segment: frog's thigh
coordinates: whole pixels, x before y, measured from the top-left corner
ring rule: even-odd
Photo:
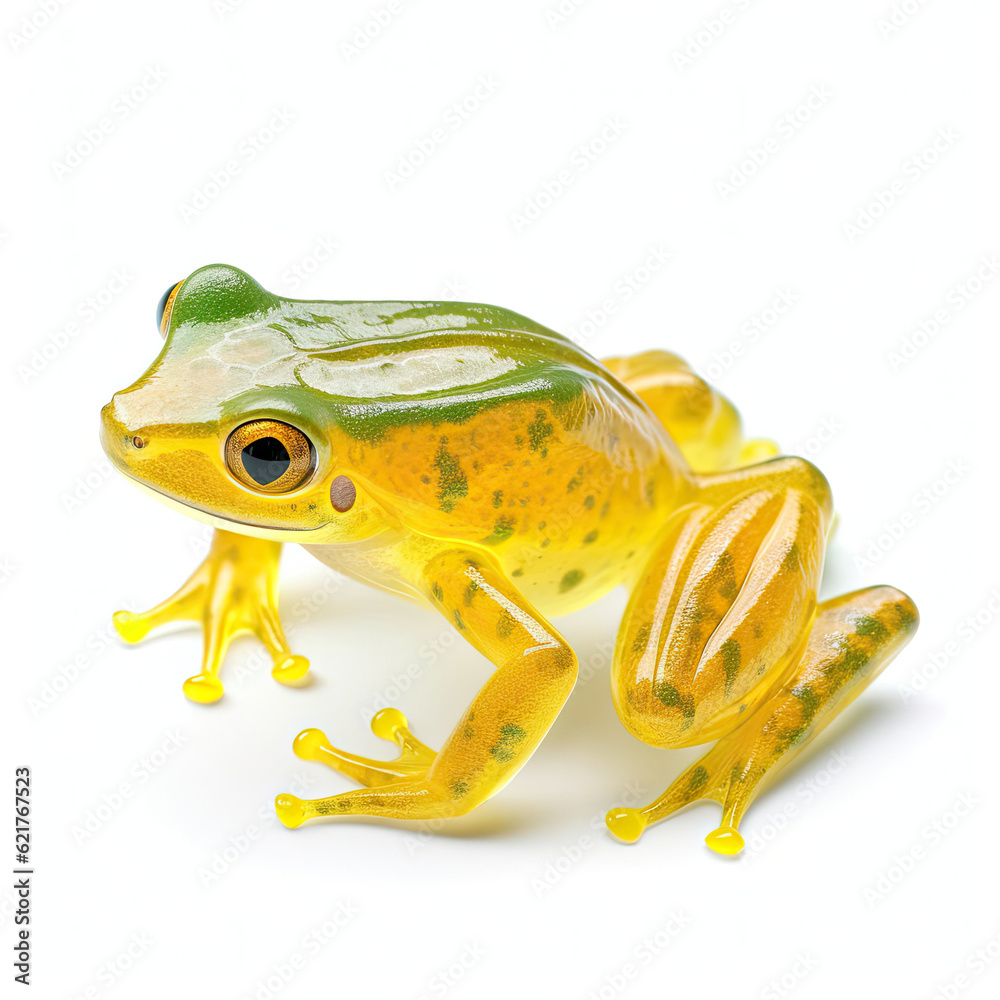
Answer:
[[[718,853],[731,854],[740,851],[744,842],[736,829],[745,811],[760,790],[865,689],[912,637],[919,621],[913,601],[896,589],[884,586],[862,590],[826,601],[820,606],[801,659],[779,689],[730,734],[724,737],[703,757],[683,772],[660,798],[641,809],[612,809],[607,815],[608,826],[617,836],[629,841],[637,839],[646,826],[699,799],[713,799],[723,806],[722,824],[705,839],[709,846]]]
[[[694,372],[682,358],[664,350],[652,350],[633,356],[603,359],[602,363],[621,381],[645,402],[668,431],[693,469],[706,472],[731,468],[749,461],[761,460],[775,454],[778,447],[768,440],[744,440],[741,420],[737,410],[727,398]]]
[[[811,480],[811,466],[801,460],[784,459],[725,477],[704,478],[694,503],[676,512],[668,521],[631,594],[619,634],[612,671],[612,688],[616,709],[625,727],[643,742],[662,747],[689,746],[716,738],[732,728],[778,685],[800,654],[815,612],[829,506],[824,479]]]
[[[457,627],[463,636],[499,667],[469,706],[442,748],[422,774],[319,800],[306,801],[280,795],[276,805],[281,820],[292,827],[314,816],[360,814],[415,819],[463,814],[499,790],[527,760],[557,716],[576,679],[576,658],[562,637],[518,592],[493,559],[484,553],[451,550],[434,557],[427,566],[421,584],[431,602]],[[340,754],[339,770],[348,755]]]

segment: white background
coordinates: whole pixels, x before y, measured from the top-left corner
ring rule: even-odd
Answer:
[[[170,4],[82,3],[5,5],[1,87],[6,99],[0,258],[3,287],[5,734],[4,775],[23,763],[34,768],[34,995],[48,997],[558,996],[910,997],[997,996],[1000,970],[974,954],[999,954],[996,749],[997,618],[996,321],[996,276],[997,230],[997,8],[986,1],[879,3],[566,3],[560,19],[552,2],[417,2],[363,3],[178,0]],[[98,407],[142,372],[160,346],[152,314],[162,290],[198,266],[217,260],[240,266],[278,294],[319,298],[456,298],[502,304],[580,339],[597,356],[663,346],[685,355],[738,403],[748,428],[816,461],[831,479],[841,521],[826,564],[825,595],[888,581],[910,592],[924,615],[919,636],[853,708],[754,805],[745,819],[746,854],[726,861],[703,845],[719,814],[706,804],[651,829],[632,847],[603,830],[603,812],[630,795],[652,800],[699,752],[648,749],[621,729],[609,700],[606,656],[625,598],[619,593],[559,623],[581,657],[584,680],[532,762],[498,798],[438,831],[377,821],[319,823],[288,832],[272,819],[272,797],[300,781],[314,797],[352,787],[344,777],[291,755],[292,736],[314,724],[347,750],[387,755],[366,723],[387,694],[425,741],[438,746],[489,670],[433,613],[335,579],[300,550],[284,555],[282,606],[295,651],[311,657],[316,681],[307,691],[276,686],[253,640],[240,640],[225,665],[226,699],[208,709],[184,701],[180,683],[198,668],[200,633],[179,628],[127,649],[108,630],[113,609],[154,604],[183,580],[203,554],[203,528],[141,495],[104,464],[97,439]],[[11,890],[0,890],[5,956],[12,945]],[[654,956],[644,943],[673,920],[684,925]],[[432,153],[400,183],[391,176],[430,143]],[[794,302],[778,319],[764,310],[782,294]],[[652,272],[640,268],[656,251],[670,259]],[[278,132],[263,131],[278,111],[291,121]],[[939,309],[939,333],[920,332]]]

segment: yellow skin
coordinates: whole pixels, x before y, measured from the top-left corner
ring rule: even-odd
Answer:
[[[198,270],[173,289],[161,313],[162,352],[138,382],[115,396],[102,413],[102,442],[114,465],[148,492],[217,528],[208,559],[173,597],[144,614],[117,612],[114,623],[129,642],[171,619],[200,620],[206,637],[201,671],[184,684],[188,698],[211,703],[223,694],[218,672],[230,638],[242,631],[256,632],[272,654],[276,680],[296,684],[309,663],[289,650],[277,613],[277,569],[281,542],[297,542],[337,571],[435,608],[497,667],[438,752],[419,742],[394,708],[376,714],[372,730],[401,748],[396,761],[370,760],[334,748],[319,729],[302,731],[293,744],[299,757],[329,764],[365,787],[316,801],[278,795],[277,816],[291,828],[312,817],[355,814],[420,819],[462,815],[501,789],[535,750],[575,685],[576,656],[548,619],[581,608],[620,584],[631,592],[612,666],[612,695],[622,724],[641,741],[664,748],[720,741],[659,799],[642,809],[612,809],[606,821],[617,837],[635,841],[646,825],[701,797],[723,804],[723,824],[706,839],[721,854],[740,851],[739,820],[758,790],[875,677],[914,633],[918,612],[906,595],[884,586],[816,603],[832,509],[828,483],[809,461],[779,456],[770,442],[744,440],[736,410],[674,355],[661,351],[597,362],[561,336],[507,310],[467,303],[304,302],[274,297],[237,269],[216,265]]]

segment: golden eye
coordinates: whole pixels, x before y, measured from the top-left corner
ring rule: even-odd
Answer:
[[[274,494],[290,492],[302,484],[312,472],[314,461],[313,450],[307,437],[293,426],[276,420],[262,419],[248,422],[236,428],[230,435],[226,444],[226,461],[230,472],[240,483],[256,491]]]
[[[158,327],[162,336],[166,337],[166,331],[169,325],[170,317],[175,297],[178,290],[183,282],[178,282],[166,290],[162,296],[157,306],[156,317]]]

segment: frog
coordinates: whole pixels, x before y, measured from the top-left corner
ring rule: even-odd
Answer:
[[[676,354],[660,349],[598,361],[572,340],[509,309],[466,301],[295,300],[271,292],[236,267],[213,263],[170,286],[156,309],[162,349],[136,383],[114,394],[101,413],[101,442],[113,466],[142,491],[214,529],[208,555],[176,593],[145,612],[118,610],[112,620],[123,640],[134,643],[169,621],[198,621],[204,636],[201,668],[182,687],[192,701],[208,705],[222,697],[221,667],[233,636],[251,632],[264,644],[277,682],[303,687],[311,664],[289,646],[278,611],[278,565],[283,544],[298,544],[334,571],[437,612],[495,668],[438,750],[420,742],[397,707],[382,708],[371,720],[373,733],[396,746],[392,759],[369,758],[337,748],[319,728],[305,728],[292,742],[295,756],[339,771],[359,786],[317,800],[278,794],[276,816],[290,829],[315,818],[363,816],[427,822],[462,816],[495,795],[531,757],[572,692],[578,673],[577,655],[552,622],[624,586],[627,598],[609,669],[612,702],[624,729],[641,742],[665,750],[712,744],[648,805],[611,807],[606,826],[621,842],[636,842],[648,826],[701,799],[721,806],[721,823],[705,837],[709,849],[727,856],[743,850],[739,824],[755,796],[872,682],[911,638],[919,621],[914,602],[894,586],[876,585],[820,601],[820,582],[833,519],[832,492],[824,475],[806,458],[782,455],[772,440],[746,437],[736,406]]]

